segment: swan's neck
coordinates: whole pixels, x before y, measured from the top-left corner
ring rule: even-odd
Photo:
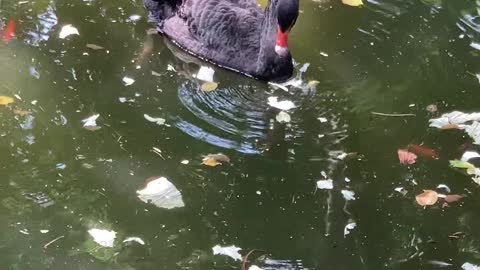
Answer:
[[[265,10],[265,14],[264,19],[262,24],[260,40],[260,48],[258,58],[257,71],[265,69],[266,59],[274,57],[277,37],[278,22],[277,21],[277,8],[278,0],[270,0]]]

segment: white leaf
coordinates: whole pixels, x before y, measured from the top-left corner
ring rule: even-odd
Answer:
[[[288,100],[278,101],[278,97],[274,96],[272,96],[268,98],[268,104],[272,107],[273,107],[277,108],[281,110],[287,111],[291,109],[296,107],[293,102]]]
[[[97,120],[100,115],[101,114],[97,114],[93,115],[87,118],[82,120],[82,122],[85,124],[82,126],[87,127],[93,127],[97,126],[96,120]]]
[[[161,177],[148,182],[145,188],[137,191],[138,198],[143,201],[147,203],[151,203],[160,208],[170,209],[180,207],[185,207],[181,194],[175,186],[164,177]]]
[[[215,71],[213,68],[205,66],[201,66],[198,72],[195,76],[197,79],[208,82],[214,82],[213,79],[213,78]]]
[[[63,26],[59,34],[59,38],[64,39],[69,36],[72,35],[79,35],[77,28],[76,28],[70,24],[66,24],[68,25]]]
[[[351,230],[353,230],[356,226],[357,224],[354,222],[347,224],[344,229],[344,237],[346,237],[349,233],[350,235]]]
[[[94,241],[98,244],[104,247],[113,247],[113,244],[116,236],[116,232],[115,231],[111,231],[100,229],[93,228],[88,231],[91,236],[92,236]]]
[[[352,191],[346,190],[342,190],[341,192],[346,201],[353,200],[357,199],[355,197],[355,193]]]
[[[479,158],[480,156],[480,154],[476,152],[472,151],[467,151],[462,155],[461,160],[461,161],[465,162],[469,162],[467,161],[473,158]]]
[[[125,86],[129,86],[133,84],[135,81],[134,79],[126,76],[124,77],[123,77],[122,81],[123,81]]]
[[[462,269],[467,270],[480,270],[480,266],[478,266],[467,262],[462,265]]]
[[[323,117],[318,117],[320,118],[316,118],[322,123],[324,123],[328,121],[327,118]]]
[[[474,121],[471,125],[467,126],[465,130],[467,133],[474,141],[473,143],[479,145],[480,143],[480,122],[476,121]]]
[[[317,181],[317,187],[320,189],[333,189],[333,180],[329,179],[325,180],[321,180]]]
[[[166,120],[162,118],[158,118],[152,117],[147,114],[144,114],[144,118],[148,121],[154,123],[156,123],[158,125],[164,125]]]
[[[291,118],[289,114],[283,111],[282,111],[276,115],[276,120],[280,123],[289,123],[291,120]]]
[[[400,193],[404,196],[409,192],[403,187],[398,187],[394,189],[395,191]]]
[[[141,238],[137,237],[130,237],[126,238],[124,241],[123,239],[123,243],[128,242],[136,242],[142,245],[145,245],[145,243]]]
[[[242,249],[235,246],[222,247],[219,245],[217,245],[212,248],[214,256],[215,255],[225,255],[230,257],[234,259],[234,260],[238,260],[240,261],[242,260],[242,256],[241,255],[238,251]]]
[[[441,128],[446,125],[453,124],[459,126],[460,130],[466,127],[465,123],[467,122],[474,121],[480,121],[480,113],[473,113],[469,114],[458,111],[454,111],[446,114],[444,114],[439,118],[431,119],[429,120],[430,124],[430,128],[431,127]]]
[[[182,159],[181,164],[188,165],[189,164],[189,160],[183,160]]]
[[[141,16],[137,14],[134,14],[130,16],[129,17],[127,21],[130,22],[136,22],[140,20],[141,18]]]

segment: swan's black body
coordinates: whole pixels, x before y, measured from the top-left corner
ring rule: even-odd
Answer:
[[[195,55],[220,66],[253,76],[260,79],[279,81],[288,79],[292,75],[293,69],[292,58],[286,46],[286,40],[288,32],[293,26],[298,15],[298,0],[270,0],[266,10],[262,11],[257,5],[255,0],[144,0],[145,7],[149,13],[149,20],[157,25],[158,31],[166,36],[182,48]],[[284,44],[283,51],[277,50],[280,43]],[[284,35],[284,41],[279,43],[280,34]]]

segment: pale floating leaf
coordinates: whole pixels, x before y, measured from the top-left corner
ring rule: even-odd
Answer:
[[[307,85],[308,88],[313,88],[317,86],[320,82],[315,80],[312,80],[308,82]]]
[[[189,164],[189,160],[183,160],[182,159],[181,164],[188,165]]]
[[[233,245],[234,246],[223,247],[219,245],[217,245],[212,248],[214,256],[215,255],[223,255],[228,256],[234,259],[234,260],[238,260],[241,261],[242,259],[242,257],[239,251],[242,248],[239,248]]]
[[[124,241],[123,239],[123,243],[130,242],[134,242],[138,243],[142,245],[145,245],[145,243],[141,238],[137,237],[130,237],[126,238]]]
[[[480,266],[476,265],[475,265],[467,262],[463,264],[462,267],[463,270],[480,270]]]
[[[201,85],[201,90],[204,92],[208,92],[215,91],[218,87],[218,83],[214,82],[206,82]]]
[[[161,177],[152,180],[148,182],[145,188],[137,191],[138,198],[143,201],[147,203],[151,203],[160,208],[170,209],[177,208],[185,206],[181,194],[175,186],[169,181],[165,177]]]
[[[86,44],[86,47],[93,50],[101,50],[105,49],[104,47],[94,44]]]
[[[39,231],[43,234],[45,234],[49,232],[49,231],[50,230],[43,229]]]
[[[465,130],[467,133],[474,141],[473,143],[479,145],[480,143],[480,122],[476,121],[474,121],[471,125],[467,126]]]
[[[115,238],[116,238],[116,232],[114,231],[110,231],[102,229],[98,229],[94,228],[88,231],[88,232],[95,242],[101,246],[106,247],[113,247]]]
[[[320,189],[329,189],[327,190],[333,189],[333,180],[329,179],[325,180],[321,180],[317,181],[317,187]]]
[[[362,6],[363,4],[362,0],[342,0],[342,3],[346,5],[357,7],[358,6]]]
[[[347,235],[351,233],[351,231],[355,228],[357,224],[354,222],[350,222],[352,223],[347,224],[344,229],[344,237],[345,239]]]
[[[280,123],[289,123],[291,120],[291,118],[289,114],[283,111],[282,111],[276,115],[276,120]]]
[[[355,193],[353,191],[345,190],[341,190],[341,192],[343,196],[346,201],[354,200],[356,199],[355,197]]]
[[[96,121],[100,115],[101,114],[96,114],[82,120],[83,124],[83,127],[86,129],[93,131],[100,129],[99,125],[98,127]]]
[[[272,96],[268,98],[268,105],[270,105],[272,107],[285,111],[287,111],[296,107],[293,102],[288,100],[278,101],[278,97],[274,96]]]
[[[140,20],[141,19],[141,15],[135,14],[134,14],[130,16],[129,17],[127,20],[127,22],[136,22]]]
[[[409,192],[403,187],[398,187],[394,189],[397,193],[398,192],[404,196]]]
[[[264,269],[259,267],[256,265],[252,265],[247,269],[250,270],[264,270]]]
[[[328,121],[327,118],[323,117],[318,117],[320,118],[316,118],[322,123],[326,123]]]
[[[437,112],[438,110],[438,109],[437,105],[433,104],[431,104],[427,106],[426,109],[428,112],[433,113]]]
[[[125,86],[129,86],[133,84],[135,81],[134,79],[129,77],[125,76],[122,80]]]
[[[14,108],[13,113],[20,116],[24,116],[32,114],[32,112],[30,111],[15,109]]]
[[[14,102],[14,99],[12,97],[4,96],[0,96],[0,105],[7,105]]]
[[[416,196],[416,202],[421,206],[425,206],[423,207],[434,205],[438,200],[438,194],[436,191],[430,190],[424,190],[424,192]]]
[[[158,125],[165,125],[166,120],[163,118],[158,118],[152,117],[147,114],[144,114],[144,118],[148,121],[154,123]]]
[[[199,70],[195,76],[198,79],[207,82],[214,82],[213,79],[213,78],[215,71],[213,68],[205,66],[201,66]]]
[[[471,114],[461,112],[459,111],[455,111],[445,114],[438,118],[432,119],[429,120],[430,124],[429,123],[429,127],[442,128],[447,125],[454,125],[458,126],[459,129],[463,129],[467,126],[467,122],[476,121],[480,121],[480,113],[469,113]]]
[[[59,38],[64,39],[69,36],[72,35],[79,35],[79,33],[78,29],[73,26],[74,25],[68,24],[63,26],[59,34]]]

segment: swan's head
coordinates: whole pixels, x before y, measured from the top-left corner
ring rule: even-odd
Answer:
[[[288,44],[288,35],[290,31],[293,27],[297,19],[299,11],[299,0],[278,0],[277,7],[277,19],[278,27],[275,46],[275,52],[281,57],[289,57]]]

